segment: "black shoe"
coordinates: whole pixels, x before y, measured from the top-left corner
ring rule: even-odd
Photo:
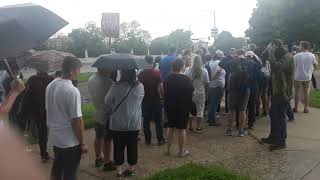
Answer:
[[[149,146],[150,144],[151,146],[151,141],[145,141],[145,144]]]
[[[272,151],[286,149],[286,144],[285,143],[283,144],[273,144],[269,146],[269,150]]]
[[[97,168],[102,166],[104,164],[104,160],[101,158],[95,160],[95,165]]]
[[[49,161],[50,160],[50,156],[48,155],[44,155],[46,156],[42,156],[41,159],[42,163],[45,163]]]
[[[272,139],[268,137],[269,138],[263,138],[258,142],[261,144],[274,144],[273,140]]]
[[[164,145],[166,142],[167,141],[162,140],[160,141],[158,141],[158,146]]]
[[[106,163],[104,164],[103,171],[112,171],[116,170],[116,167],[112,161],[108,163]]]
[[[217,126],[215,127],[221,126],[221,123],[213,122],[215,123],[209,123],[209,126]]]
[[[288,120],[289,122],[293,122],[295,120],[294,116],[293,118],[289,118]]]
[[[134,172],[134,170],[128,170],[130,169],[124,171],[126,172],[123,173],[125,177],[130,177],[135,175]]]

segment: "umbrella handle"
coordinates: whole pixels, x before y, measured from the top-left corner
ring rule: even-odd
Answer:
[[[4,63],[6,67],[6,69],[11,77],[14,79],[16,79],[16,77],[15,77],[13,72],[9,64],[6,59],[7,58],[3,58]]]

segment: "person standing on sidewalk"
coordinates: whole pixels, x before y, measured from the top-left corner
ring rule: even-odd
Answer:
[[[36,75],[30,77],[26,85],[26,90],[22,101],[23,107],[21,108],[25,108],[28,109],[28,114],[30,118],[34,121],[37,127],[38,133],[38,141],[40,150],[41,158],[42,162],[47,162],[49,159],[49,155],[47,149],[48,132],[47,123],[45,103],[45,99],[46,87],[53,81],[53,77],[49,76],[48,73],[44,72],[38,71]]]
[[[215,60],[211,60],[209,63],[210,70],[211,70],[209,75],[210,79],[208,93],[209,104],[208,109],[208,114],[209,126],[219,126],[221,125],[218,121],[217,123],[216,115],[217,109],[220,103],[224,93],[225,83],[225,78],[226,74],[225,70],[218,65],[223,58],[224,58],[224,54],[223,52],[219,50],[215,52]]]
[[[194,90],[191,80],[187,76],[183,74],[185,65],[182,59],[176,59],[172,64],[172,69],[173,73],[164,81],[164,101],[165,111],[168,118],[168,127],[167,136],[168,140],[167,145],[167,150],[166,154],[169,155],[171,154],[171,146],[173,142],[174,134],[175,129],[178,129],[179,139],[178,141],[179,145],[179,151],[178,156],[183,157],[191,154],[191,152],[185,149],[186,141],[187,140],[186,133],[187,126],[192,103],[192,97]]]
[[[105,98],[105,102],[108,114],[110,114],[110,130],[112,130],[113,137],[114,151],[114,160],[117,167],[117,177],[130,176],[134,176],[135,167],[138,162],[138,137],[142,122],[141,112],[141,108],[142,102],[144,95],[144,88],[142,84],[137,80],[136,71],[134,70],[121,70],[121,78],[119,82],[113,84]],[[128,170],[123,171],[124,158],[125,148],[127,155],[127,159],[129,166]]]
[[[104,98],[107,94],[113,82],[110,78],[111,71],[106,70],[98,68],[98,70],[95,74],[91,76],[88,82],[88,88],[91,98],[91,99],[96,111],[95,114],[95,129],[96,135],[94,145],[96,155],[95,166],[98,167],[102,166],[104,162],[104,171],[113,170],[117,169],[113,164],[111,157],[112,135],[111,130],[110,132],[109,125],[110,117],[106,114],[106,110],[104,102]],[[103,153],[103,158],[102,156]]]
[[[304,98],[304,113],[308,113],[309,111],[308,107],[309,105],[309,100],[310,84],[312,77],[313,71],[317,64],[316,58],[314,54],[310,53],[310,43],[303,40],[300,44],[300,53],[296,54],[294,57],[295,69],[296,67],[295,76],[295,80],[294,84],[295,90],[295,105],[293,111],[294,112],[298,112],[298,107],[300,99],[299,94],[300,96],[300,91],[301,87],[303,88]]]
[[[250,82],[252,74],[252,64],[249,60],[245,59],[245,50],[238,50],[237,55],[238,59],[229,63],[231,64],[218,63],[223,68],[226,66],[230,66],[232,70],[231,71],[229,82],[229,103],[228,124],[228,128],[226,132],[226,136],[233,136],[233,123],[236,117],[236,111],[239,111],[239,136],[242,137],[247,134],[246,129],[246,111],[248,103],[250,92]]]
[[[72,80],[77,80],[80,74],[80,69],[82,65],[80,60],[74,57],[65,57],[62,66],[62,78],[58,78],[53,81],[47,86],[46,93],[47,125],[49,129],[49,144],[53,144],[54,158],[51,174],[51,180],[76,180],[78,176],[80,162],[82,154],[87,152],[88,148],[84,141],[84,126],[81,109],[81,98],[79,90],[72,85]]]
[[[159,68],[161,75],[162,80],[165,80],[171,73],[171,66],[172,62],[176,60],[177,58],[176,52],[177,52],[176,48],[174,47],[170,47],[168,53],[168,55],[166,56],[160,61]]]
[[[250,77],[250,94],[248,104],[248,129],[253,129],[256,120],[257,104],[258,100],[260,92],[259,93],[260,89],[259,88],[261,87],[262,79],[263,72],[261,71],[262,65],[260,62],[260,58],[255,54],[251,51],[247,51],[245,55],[248,60],[250,61],[252,68],[252,73]]]
[[[202,132],[202,123],[204,114],[205,106],[205,100],[206,98],[205,91],[207,87],[209,82],[209,78],[207,70],[203,67],[203,62],[201,56],[197,55],[193,57],[193,59],[192,66],[187,68],[186,67],[185,73],[191,80],[193,84],[194,90],[193,101],[196,105],[197,113],[195,117],[190,119],[189,122],[189,130],[194,131],[194,124],[196,124],[196,127],[195,132],[199,133]]]
[[[270,144],[270,151],[277,150],[286,148],[287,129],[286,112],[289,103],[292,96],[292,92],[294,76],[295,67],[293,57],[284,47],[282,40],[276,39],[268,47],[268,60],[271,66],[271,78],[272,86],[271,105],[270,110],[271,128],[269,136],[266,138],[262,138],[260,142],[263,143]]]
[[[144,129],[145,141],[146,144],[149,145],[151,144],[151,136],[150,123],[152,119],[155,121],[157,139],[158,141],[158,145],[163,145],[166,141],[163,136],[163,129],[162,110],[160,98],[161,95],[162,97],[163,91],[162,80],[159,71],[154,69],[145,69],[140,73],[138,79],[144,86],[145,95],[142,104],[143,128]],[[153,57],[151,56],[146,56],[145,59],[148,63],[152,65],[153,63]]]

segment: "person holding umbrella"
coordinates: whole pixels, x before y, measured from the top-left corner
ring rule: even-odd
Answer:
[[[128,176],[134,175],[135,166],[138,161],[138,136],[140,128],[142,123],[141,110],[142,101],[144,97],[144,86],[137,80],[136,71],[131,69],[127,69],[125,70],[121,70],[121,78],[119,82],[113,84],[105,98],[105,103],[109,110],[111,115],[110,124],[110,128],[113,132],[114,154],[114,160],[117,167],[117,177]],[[129,170],[123,171],[124,156],[125,148],[127,149],[127,160],[129,164]]]
[[[135,166],[138,161],[138,135],[142,124],[141,109],[142,101],[144,97],[144,86],[137,79],[136,69],[149,69],[153,66],[140,57],[128,54],[113,54],[111,55],[101,55],[93,65],[93,67],[107,69],[115,71],[116,70],[120,70],[121,74],[120,80],[112,85],[105,98],[106,113],[110,116],[110,122],[109,127],[113,134],[114,154],[114,162],[117,167],[117,177],[130,176],[134,175]],[[123,171],[124,157],[125,148],[127,152],[127,159],[129,166],[128,170]]]

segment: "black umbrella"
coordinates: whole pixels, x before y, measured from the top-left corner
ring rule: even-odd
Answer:
[[[31,49],[40,45],[50,37],[62,28],[68,24],[66,21],[52,12],[38,5],[29,3],[27,4],[23,4],[1,7],[0,8],[0,58],[10,57],[14,57],[18,56],[22,52]]]
[[[97,60],[92,66],[93,67],[114,70],[133,69],[145,69],[152,68],[152,65],[151,65],[145,61],[145,59],[141,57],[128,54],[113,54],[109,55],[101,55]]]

